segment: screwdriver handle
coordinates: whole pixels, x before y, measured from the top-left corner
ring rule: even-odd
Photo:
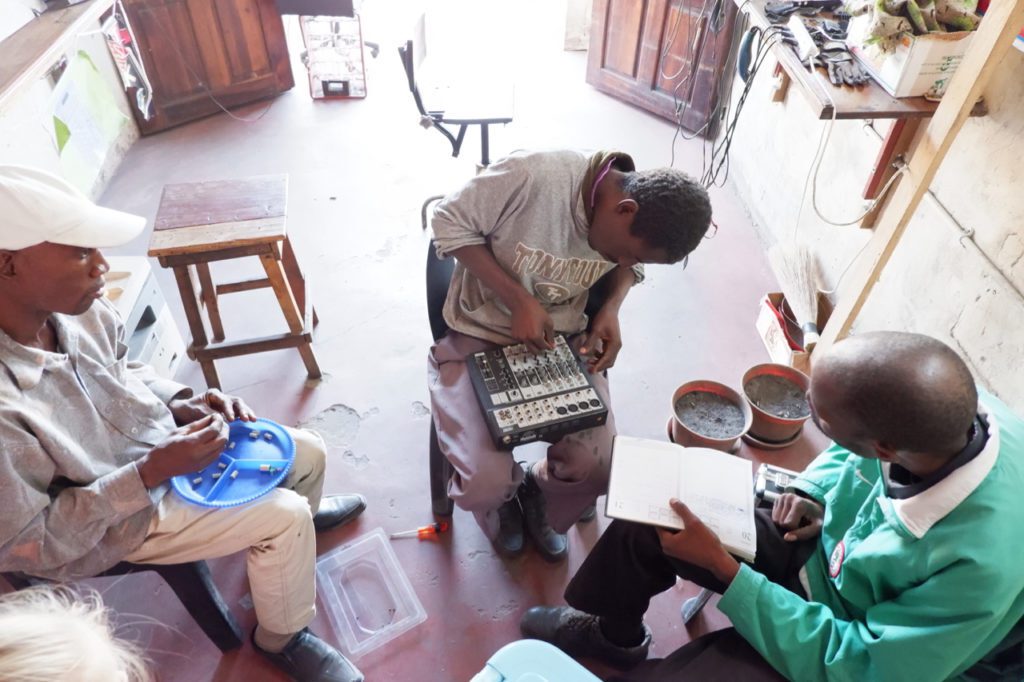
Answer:
[[[397,532],[390,535],[391,539],[410,537],[415,537],[421,540],[428,539],[432,539],[436,538],[438,534],[447,531],[449,527],[447,522],[435,522],[435,523],[417,528],[412,530]]]

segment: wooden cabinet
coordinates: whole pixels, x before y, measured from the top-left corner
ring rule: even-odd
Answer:
[[[278,94],[293,87],[293,82],[282,20],[273,0],[122,0],[128,23],[134,36],[153,91],[153,116],[147,121],[135,110],[136,119],[143,134],[149,134],[218,112],[221,105],[228,108]]]
[[[729,55],[736,17],[736,4],[731,0],[594,0],[586,81],[600,90],[679,124],[687,130],[700,132],[710,137],[715,134],[719,121],[707,121],[716,105],[723,71],[730,60]]]

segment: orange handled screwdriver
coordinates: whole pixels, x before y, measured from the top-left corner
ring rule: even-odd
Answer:
[[[389,537],[393,539],[400,538],[415,537],[420,540],[431,539],[436,539],[439,534],[445,532],[450,528],[448,522],[436,522],[434,523],[411,530],[393,533]]]

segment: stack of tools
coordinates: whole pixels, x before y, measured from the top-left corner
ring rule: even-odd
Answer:
[[[832,84],[838,86],[847,85],[854,86],[866,83],[871,79],[848,50],[845,42],[850,15],[840,10],[843,0],[778,0],[765,4],[765,14],[778,28],[784,41],[800,54],[797,38],[791,29],[784,24],[795,15],[817,48],[813,61],[814,65],[825,69]]]

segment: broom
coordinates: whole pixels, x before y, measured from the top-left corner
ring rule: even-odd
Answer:
[[[778,242],[767,250],[769,261],[779,280],[784,298],[793,314],[797,324],[803,332],[803,349],[809,353],[820,338],[817,326],[818,271],[815,256],[806,245],[795,242]]]

